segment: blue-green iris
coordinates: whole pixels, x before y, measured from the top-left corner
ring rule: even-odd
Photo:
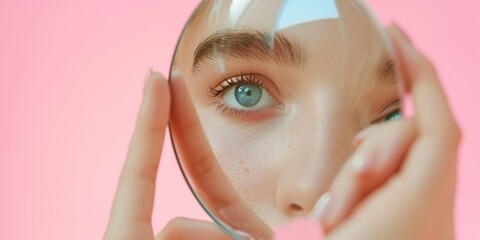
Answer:
[[[239,104],[243,106],[244,107],[252,107],[256,105],[260,100],[262,95],[262,90],[260,86],[256,85],[240,85],[236,87],[235,92],[235,97]]]
[[[393,112],[385,117],[384,120],[387,121],[391,121],[401,119],[401,115],[400,110],[396,110],[398,111]]]

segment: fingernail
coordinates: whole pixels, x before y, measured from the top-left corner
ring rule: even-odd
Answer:
[[[173,66],[172,66],[171,70],[170,79],[171,80],[177,79],[180,75],[180,72],[177,67]]]
[[[357,154],[355,155],[354,155],[351,161],[351,164],[354,170],[358,173],[362,173],[366,172],[369,168],[371,164],[370,158],[365,158],[363,155]]]
[[[143,91],[144,95],[147,87],[147,84],[149,80],[152,73],[152,69],[150,68],[148,68],[147,73],[146,71],[144,82],[144,87]]]
[[[331,208],[331,194],[327,192],[328,193],[324,193],[318,200],[314,206],[312,210],[309,215],[309,218],[313,220],[317,220],[324,219],[327,213],[329,208]]]
[[[352,143],[355,147],[358,147],[363,140],[370,135],[372,131],[375,127],[374,126],[370,126],[357,133],[354,137]]]

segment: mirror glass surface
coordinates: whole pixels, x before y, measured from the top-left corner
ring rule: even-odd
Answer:
[[[237,239],[242,239],[242,232],[246,232],[258,239],[271,237],[270,227],[287,224],[291,219],[308,215],[321,195],[327,190],[344,163],[354,150],[352,140],[355,134],[371,125],[400,118],[401,99],[391,53],[391,48],[384,32],[361,1],[344,0],[208,0],[200,3],[186,25],[178,43],[172,64],[176,77],[185,84],[211,148],[216,158],[194,163],[189,162],[184,153],[189,150],[181,147],[175,127],[171,126],[172,138],[178,159],[190,187],[201,204],[219,225]],[[211,169],[220,168],[221,174]]]

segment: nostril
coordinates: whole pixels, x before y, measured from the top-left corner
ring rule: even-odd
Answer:
[[[300,205],[296,204],[290,204],[290,209],[294,212],[302,212],[303,210],[303,209]]]

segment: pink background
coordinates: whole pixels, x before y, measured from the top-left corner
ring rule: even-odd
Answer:
[[[117,179],[134,125],[142,91],[144,74],[149,66],[166,74],[179,33],[199,0],[103,1],[30,1],[22,0],[12,1],[0,0],[0,239],[100,239],[105,228]],[[458,239],[480,239],[480,207],[479,168],[480,116],[479,112],[480,96],[480,69],[478,60],[480,55],[480,20],[478,16],[479,2],[474,0],[453,1],[441,0],[367,0],[384,23],[394,20],[408,32],[413,40],[436,64],[454,111],[464,132],[464,137],[460,155],[459,182],[456,214]],[[203,218],[207,217],[190,194],[180,174],[169,143],[166,145],[161,164],[154,221],[157,231],[170,219],[176,216]]]

